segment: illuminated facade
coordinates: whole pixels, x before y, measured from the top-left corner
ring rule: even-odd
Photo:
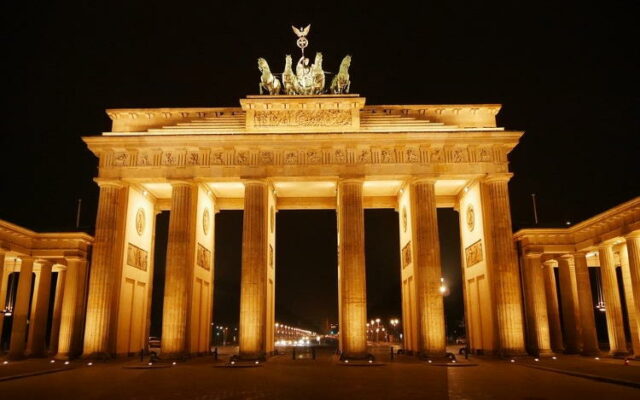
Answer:
[[[240,356],[249,359],[264,357],[273,350],[274,337],[275,261],[275,214],[280,209],[335,209],[338,218],[340,345],[344,358],[366,358],[366,300],[363,209],[386,208],[398,210],[401,242],[404,348],[426,356],[440,356],[445,354],[445,332],[442,295],[439,290],[441,273],[436,209],[441,206],[459,209],[466,309],[472,349],[486,353],[523,354],[525,345],[520,278],[512,236],[507,184],[510,178],[507,156],[522,134],[495,126],[499,105],[417,105],[367,106],[359,95],[320,95],[316,96],[250,96],[240,101],[242,107],[133,109],[106,110],[113,123],[110,133],[83,139],[99,160],[98,182],[100,193],[84,341],[84,354],[127,354],[140,350],[148,333],[152,277],[155,215],[162,210],[170,210],[170,216],[162,338],[163,353],[178,356],[207,352],[213,288],[214,214],[223,209],[244,209],[240,323],[239,332]]]
[[[568,228],[550,229],[524,229],[517,232],[514,236],[520,250],[522,271],[524,276],[529,352],[536,353],[566,352],[593,355],[600,353],[593,312],[597,309],[605,313],[609,344],[609,353],[615,356],[640,355],[640,252],[640,196]],[[589,267],[599,269],[602,297],[594,310]],[[630,337],[626,335],[623,313],[628,321]],[[618,266],[622,276],[622,293],[619,289]],[[556,290],[556,268],[558,272],[560,291]],[[622,307],[621,296],[623,294],[625,307]]]
[[[82,354],[82,333],[85,312],[84,310],[87,274],[87,258],[93,238],[85,233],[37,233],[2,220],[0,220],[0,337],[3,337],[4,318],[11,318],[8,332],[9,342],[8,359],[20,359],[26,357],[44,357],[50,354],[56,354],[62,358],[74,357]],[[50,305],[53,311],[51,321],[48,321]],[[54,276],[55,280],[54,293],[51,293]],[[47,324],[51,330],[47,336]],[[53,297],[53,305],[49,304]]]

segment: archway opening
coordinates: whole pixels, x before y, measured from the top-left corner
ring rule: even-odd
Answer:
[[[218,347],[236,346],[238,341],[238,331],[240,308],[240,292],[241,280],[242,248],[243,210],[224,210],[217,213],[215,219],[215,232],[214,239],[215,243],[214,260],[214,297],[211,336],[211,344]]]
[[[325,349],[337,347],[338,301],[337,250],[337,226],[335,210],[282,210],[277,213],[276,234],[276,247],[275,318],[277,324],[275,338],[278,348],[286,348],[302,341],[307,337],[310,343]]]

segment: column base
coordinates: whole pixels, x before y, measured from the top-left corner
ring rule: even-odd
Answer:
[[[584,350],[580,352],[580,355],[583,356],[593,357],[600,356],[601,352],[599,350],[595,351],[596,350],[591,351],[587,350]]]
[[[519,349],[507,349],[509,350],[504,350],[498,351],[498,355],[501,357],[524,357],[528,355],[526,351]]]
[[[440,360],[449,359],[449,358],[446,351],[419,351],[421,352],[417,352],[417,357],[422,360]]]
[[[627,351],[612,351],[608,353],[610,354],[609,355],[614,358],[625,358],[632,354],[633,353],[631,353]]]
[[[25,354],[13,354],[9,353],[7,356],[7,360],[13,361],[17,361],[26,359],[27,358]]]
[[[82,357],[84,359],[90,360],[105,361],[111,360],[116,358],[115,355],[105,352],[96,352],[89,354]]]
[[[159,352],[161,353],[157,354],[158,358],[167,361],[184,361],[190,358],[190,354],[186,352],[181,352],[167,353]]]
[[[239,353],[238,355],[232,356],[230,360],[232,360],[240,362],[253,362],[257,361],[264,362],[267,360],[267,356],[265,352],[257,352],[255,353]]]
[[[372,354],[367,352],[349,353],[342,352],[341,354],[340,352],[340,361],[347,361],[345,360],[354,361],[359,361],[357,360],[364,361],[375,360],[375,358]]]
[[[554,352],[550,349],[543,349],[545,350],[540,350],[536,353],[530,355],[535,356],[542,358],[551,357],[556,355],[558,354]]]

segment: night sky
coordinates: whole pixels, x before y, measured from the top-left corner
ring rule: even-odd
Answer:
[[[541,2],[501,4],[421,1],[417,5],[395,1],[381,7],[365,1],[352,7],[345,2],[298,2],[290,7],[283,2],[264,2],[262,9],[243,2],[128,2],[123,4],[88,2],[60,6],[50,3],[4,2],[1,17],[3,114],[1,119],[0,218],[39,231],[74,230],[77,199],[83,198],[81,229],[93,233],[98,190],[92,179],[97,174],[97,161],[80,139],[111,129],[105,108],[140,107],[238,106],[238,99],[257,92],[258,75],[255,59],[264,56],[276,71],[282,68],[285,54],[299,54],[290,25],[311,25],[309,54],[323,51],[326,69],[334,72],[345,53],[354,56],[351,68],[352,91],[367,97],[367,104],[418,104],[503,103],[499,125],[527,132],[510,157],[513,178],[510,187],[514,229],[533,225],[531,192],[537,195],[540,225],[557,226],[577,222],[640,194],[638,159],[640,118],[639,86],[638,5],[619,2],[557,2],[553,6]],[[277,216],[277,319],[319,328],[327,318],[335,320],[337,312],[335,211],[282,211]],[[397,214],[391,210],[367,210],[366,217],[368,305],[370,316],[398,317],[400,306]],[[237,313],[242,213],[229,211],[216,216],[216,322],[232,324]],[[453,282],[452,294],[447,300],[448,325],[461,317],[456,212],[440,210],[444,275]],[[159,216],[158,235],[162,239],[168,214]]]

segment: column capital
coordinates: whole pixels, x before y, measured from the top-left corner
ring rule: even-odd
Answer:
[[[29,255],[25,255],[23,256],[18,256],[17,259],[18,257],[21,261],[22,262],[34,262],[34,257]]]
[[[560,259],[567,260],[573,260],[574,257],[573,254],[566,253],[568,254],[563,254],[559,256]]]
[[[482,180],[483,183],[502,182],[507,182],[513,177],[513,173],[490,173],[492,174],[487,174]]]
[[[585,250],[581,250],[579,251],[575,251],[573,254],[574,258],[581,257],[585,257],[585,259],[590,252]]]
[[[612,241],[604,241],[602,242],[601,242],[596,245],[599,253],[601,251],[608,250],[613,251],[613,247],[615,243]]]
[[[257,185],[265,186],[269,185],[269,181],[267,179],[261,178],[242,178],[242,182],[245,186],[250,184]]]
[[[41,265],[42,266],[46,266],[53,265],[53,261],[49,260],[50,259],[41,258],[37,258],[36,257],[35,262]]]
[[[71,261],[72,262],[80,262],[85,261],[86,263],[87,259],[86,258],[79,256],[65,256],[64,259],[67,262]]]
[[[119,179],[99,178],[94,178],[94,182],[101,188],[106,187],[122,188],[127,185],[126,183]]]
[[[527,258],[539,258],[541,259],[544,254],[543,252],[530,251],[526,251],[523,255]]]
[[[197,184],[192,180],[168,180],[168,183],[171,184],[172,187],[182,186],[186,186],[191,187],[195,186]]]
[[[408,179],[406,182],[408,184],[426,183],[435,184],[438,178],[437,176],[433,175],[421,175],[417,176],[414,176]]]
[[[364,180],[364,176],[340,176],[337,180],[337,184],[350,183],[364,183],[365,179]]]
[[[640,239],[640,230],[635,230],[637,231],[633,231],[625,235],[624,234],[624,238],[627,240],[634,239]]]

